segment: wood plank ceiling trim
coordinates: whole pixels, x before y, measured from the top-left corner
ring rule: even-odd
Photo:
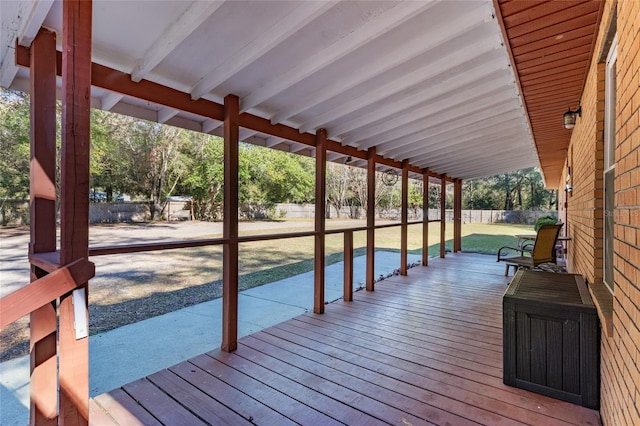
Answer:
[[[572,131],[562,128],[562,115],[569,107],[576,109],[581,97],[594,49],[596,36],[604,5],[604,1],[584,0],[549,1],[494,0],[495,9],[506,36],[521,91],[528,114],[546,185],[552,188],[559,184]]]

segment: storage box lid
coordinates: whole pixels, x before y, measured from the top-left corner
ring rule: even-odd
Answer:
[[[593,303],[587,287],[581,275],[548,272],[542,271],[520,270],[515,275],[505,293],[505,298],[511,298],[552,303],[556,304],[586,306],[595,307]]]

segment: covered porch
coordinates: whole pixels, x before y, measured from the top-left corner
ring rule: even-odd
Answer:
[[[501,385],[500,297],[506,284],[501,265],[473,261],[464,254],[453,268],[446,258],[442,267],[407,272],[408,178],[422,179],[425,195],[430,181],[454,190],[454,254],[460,250],[462,181],[540,164],[548,186],[559,182],[568,134],[552,125],[578,93],[601,8],[598,2],[544,2],[534,7],[523,1],[420,2],[139,2],[72,1],[5,3],[0,78],[2,86],[31,93],[31,283],[3,300],[3,326],[28,313],[31,319],[31,424],[98,424],[110,418],[129,425],[126,415],[143,416],[145,400],[151,413],[142,423],[192,424],[207,418],[214,424],[227,398],[239,388],[247,403],[299,423],[386,421],[396,423],[555,423],[598,424],[597,413]],[[238,146],[240,141],[315,157],[315,211],[326,211],[326,162],[348,162],[367,170],[367,205],[375,205],[377,172],[393,169],[402,179],[401,256],[400,277],[374,288],[375,210],[367,210],[367,292],[357,292],[354,300],[325,307],[324,283],[326,222],[323,214],[316,214],[314,232],[267,237],[314,236],[314,312],[238,342],[238,244],[253,240],[238,235]],[[87,296],[95,271],[90,256],[185,247],[195,244],[224,246],[222,349],[183,365],[187,376],[194,370],[221,388],[203,393],[169,370],[113,392],[121,401],[103,395],[93,400],[89,418]],[[224,231],[221,239],[115,248],[88,247],[89,113],[93,107],[224,137]],[[56,167],[56,96],[62,99],[62,138],[59,176]],[[570,70],[567,89],[558,90],[555,72],[560,64]],[[587,52],[565,57],[564,33]],[[239,375],[239,369],[267,375],[258,360],[269,363],[269,379]],[[268,395],[248,394],[262,387],[255,380],[269,382]],[[346,260],[354,247],[348,231],[344,233]],[[259,415],[231,406],[233,413],[244,412],[246,421],[256,420]],[[348,355],[368,351],[357,368]],[[444,258],[444,216],[439,219],[441,232],[440,256]],[[219,381],[222,373],[233,373],[239,384]],[[295,364],[310,361],[313,373]],[[302,344],[302,333],[312,347],[289,347]],[[425,236],[429,220],[423,214],[422,231]],[[331,354],[331,369],[322,360]],[[355,370],[337,370],[350,363]],[[59,244],[55,225],[60,220]]]
[[[90,402],[91,421],[100,424],[370,424],[468,424],[597,425],[601,423],[597,411],[504,385],[502,381],[502,297],[508,280],[493,256],[460,253],[441,259],[433,259],[428,267],[413,267],[407,276],[395,276],[378,283],[375,292],[356,291],[351,302],[340,301],[328,304],[323,315],[308,313],[240,339],[237,350],[231,353],[216,349],[94,398]]]

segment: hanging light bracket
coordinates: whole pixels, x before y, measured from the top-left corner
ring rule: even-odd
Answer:
[[[566,129],[572,129],[575,125],[576,121],[576,117],[580,116],[581,118],[581,106],[579,105],[577,109],[573,112],[570,107],[567,112],[564,113],[563,118],[563,124]]]

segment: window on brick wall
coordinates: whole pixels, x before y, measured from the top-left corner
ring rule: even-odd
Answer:
[[[606,62],[605,87],[605,108],[604,143],[604,231],[603,235],[604,241],[604,260],[603,264],[604,270],[604,282],[612,293],[614,290],[614,266],[613,262],[615,209],[614,183],[615,175],[615,140],[616,128],[615,124],[616,110],[616,74],[617,52],[617,37],[615,37],[609,51]]]

